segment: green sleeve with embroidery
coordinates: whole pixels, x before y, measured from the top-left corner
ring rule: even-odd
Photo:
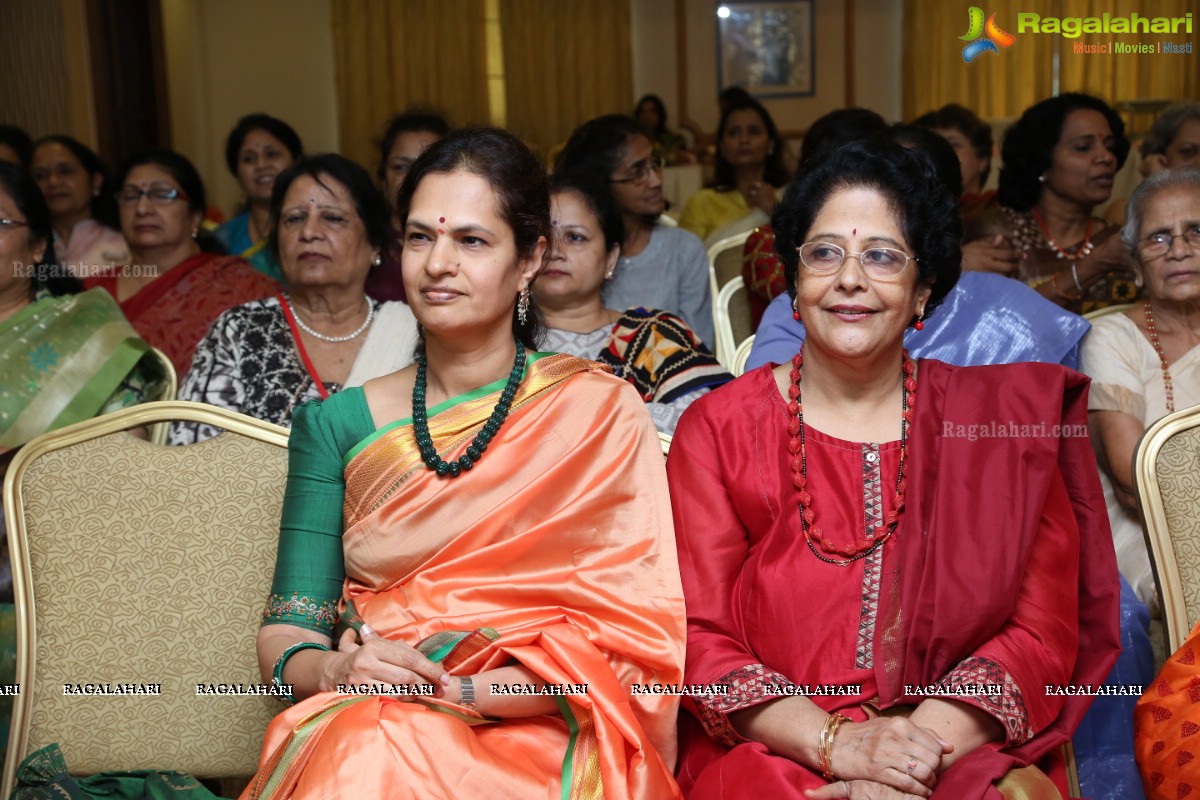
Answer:
[[[347,420],[340,417],[339,409],[353,408],[353,404],[333,401],[357,399],[365,410],[365,401],[358,390],[356,398],[333,395],[328,401],[306,403],[295,410],[289,444],[289,471],[282,513],[280,539],[271,593],[263,613],[263,624],[290,624],[331,636],[338,617],[337,608],[344,582],[344,565],[342,548],[344,485],[343,455],[349,448],[345,445]],[[349,437],[356,442],[369,434],[371,426],[366,425]],[[364,411],[357,408],[353,420],[361,423]]]

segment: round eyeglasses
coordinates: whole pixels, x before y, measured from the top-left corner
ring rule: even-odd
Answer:
[[[639,162],[633,166],[631,173],[628,177],[616,179],[611,177],[608,183],[617,184],[641,184],[647,181],[652,173],[661,173],[665,166],[665,159],[661,157],[652,157],[651,159]]]
[[[1168,253],[1177,238],[1181,238],[1192,251],[1200,250],[1200,225],[1194,225],[1187,228],[1180,234],[1172,234],[1165,231],[1156,232],[1142,240],[1138,249],[1143,258],[1148,260],[1158,258]]]
[[[883,247],[869,248],[859,253],[849,252],[837,245],[826,242],[808,242],[796,249],[801,261],[808,270],[817,274],[829,275],[840,270],[847,258],[857,258],[866,273],[875,278],[892,278],[904,271],[910,261],[917,262],[919,258],[911,256],[898,249]]]

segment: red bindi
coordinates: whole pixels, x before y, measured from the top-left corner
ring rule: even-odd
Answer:
[[[852,235],[856,235],[857,229],[855,228],[856,229],[852,229]]]
[[[445,223],[446,220],[444,216],[438,218],[440,223]]]

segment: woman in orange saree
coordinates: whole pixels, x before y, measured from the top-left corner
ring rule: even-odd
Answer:
[[[684,619],[664,466],[654,428],[636,391],[591,362],[564,355],[525,353],[538,319],[527,298],[550,235],[548,190],[533,155],[508,133],[485,130],[456,133],[430,148],[417,162],[401,193],[405,238],[402,264],[408,296],[425,335],[416,365],[296,410],[279,556],[258,645],[263,673],[305,700],[276,718],[268,730],[260,768],[243,798],[372,797],[677,798],[673,777],[677,697],[639,691],[648,684],[677,684],[682,676]],[[314,254],[321,249],[321,219],[305,221]]]

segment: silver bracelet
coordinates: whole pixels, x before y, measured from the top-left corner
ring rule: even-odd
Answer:
[[[1073,281],[1078,293],[1082,296],[1085,291],[1080,282],[1077,271],[1077,263],[1072,260],[1071,267],[1071,273]]]
[[[460,677],[460,698],[459,705],[464,708],[471,711],[477,711],[474,688],[472,679],[468,677]]]

